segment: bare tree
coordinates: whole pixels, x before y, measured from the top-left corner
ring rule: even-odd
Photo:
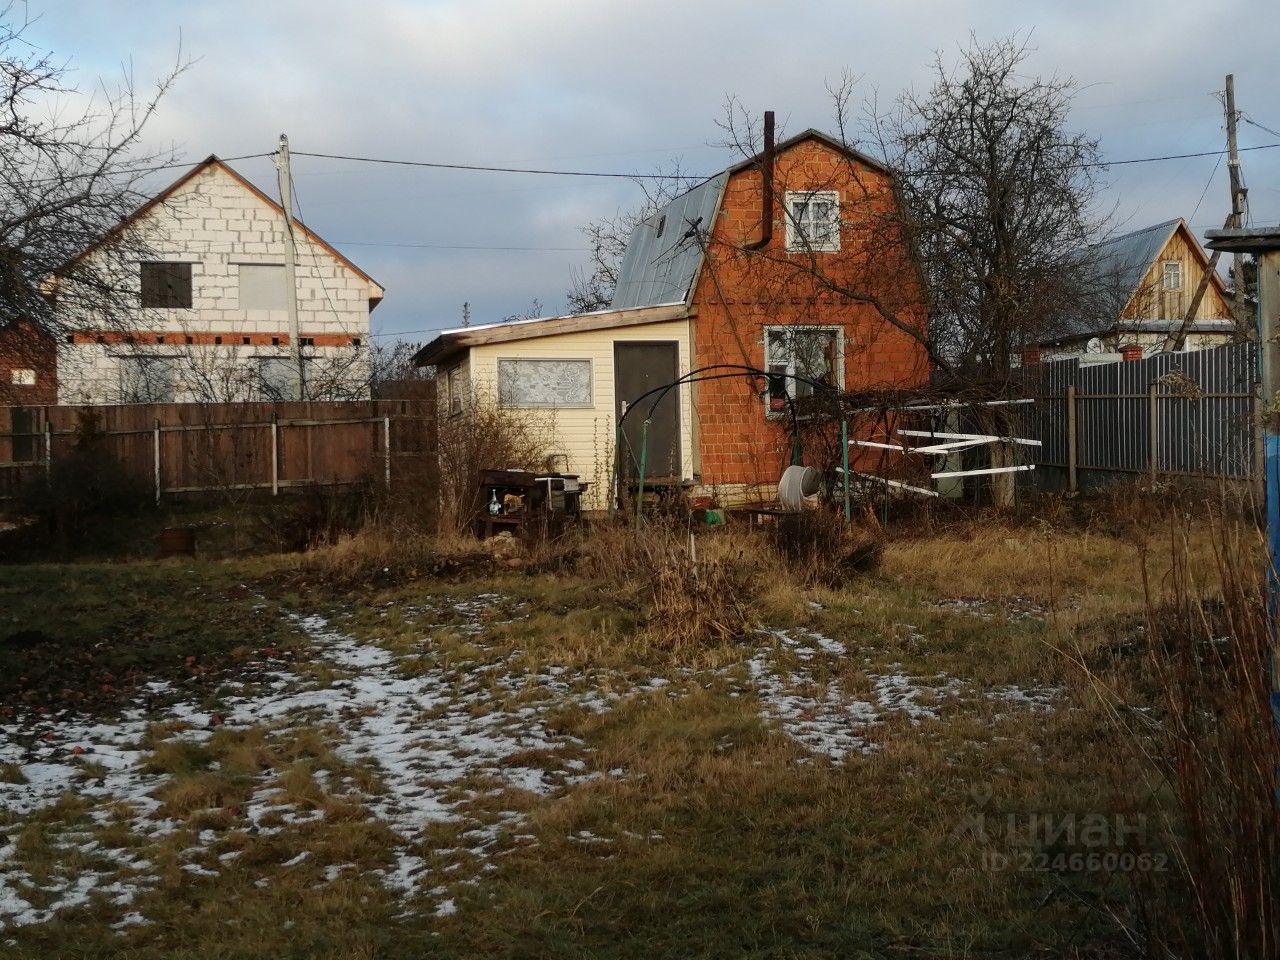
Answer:
[[[587,269],[576,269],[571,276],[571,286],[566,296],[568,310],[572,313],[585,313],[607,308],[612,301],[618,280],[622,259],[634,228],[673,198],[699,182],[684,171],[679,160],[674,160],[667,171],[658,171],[658,177],[653,179],[639,179],[635,181],[643,192],[644,199],[637,207],[586,224],[581,230],[591,246]]]
[[[884,331],[906,336],[924,348],[935,366],[948,374],[1001,378],[1007,376],[1021,347],[1107,309],[1087,248],[1103,227],[1092,214],[1101,168],[1097,140],[1066,129],[1075,86],[1071,79],[1027,77],[1018,71],[1030,52],[1025,42],[1014,37],[983,45],[973,40],[953,67],[936,57],[933,84],[924,95],[908,90],[883,112],[872,97],[860,111],[854,101],[858,81],[847,74],[830,87],[836,137],[849,151],[844,168],[832,176],[831,188],[845,188],[838,230],[857,239],[830,255],[788,204],[781,205],[785,225],[801,242],[748,247],[758,286],[780,303],[823,297],[875,315]],[[732,98],[721,122],[726,144],[748,158],[760,152],[759,123]],[[881,156],[893,179],[876,174],[858,155]],[[815,198],[826,185],[812,182]]]
[[[905,235],[921,266],[929,302],[931,347],[955,365],[1005,376],[1021,346],[1059,329],[1083,308],[1091,312],[1096,297],[1094,272],[1085,251],[1104,226],[1092,213],[1102,170],[1098,139],[1067,129],[1076,84],[1070,78],[1026,76],[1020,71],[1030,53],[1025,39],[1008,38],[984,45],[972,40],[953,69],[937,56],[932,87],[923,95],[908,90],[885,115],[871,110],[870,133],[891,167],[898,173],[903,202]],[[842,109],[843,90],[837,92],[838,110]]]
[[[102,83],[96,91],[86,91],[69,84],[70,67],[50,53],[38,50],[25,38],[30,22],[20,19],[13,5],[0,10],[0,328],[25,320],[49,335],[61,336],[79,316],[92,312],[96,325],[127,330],[137,309],[136,290],[125,282],[130,266],[145,258],[144,238],[118,225],[146,199],[139,183],[149,172],[174,163],[173,151],[147,151],[141,148],[142,131],[186,64],[180,55],[173,69],[158,80],[149,92],[141,93],[127,67],[115,84]],[[98,256],[81,258],[80,253],[98,242]]]

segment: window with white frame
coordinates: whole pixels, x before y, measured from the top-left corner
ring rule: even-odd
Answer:
[[[1183,285],[1182,274],[1182,262],[1176,261],[1163,261],[1162,278],[1162,286],[1165,291],[1180,291]]]
[[[455,366],[447,371],[446,377],[447,407],[450,415],[461,414],[463,407],[461,366]]]
[[[28,368],[19,368],[17,369],[12,369],[10,376],[11,385],[18,386],[34,386],[36,383],[36,370]]]
[[[582,408],[592,406],[592,363],[590,359],[498,359],[498,396],[500,406],[520,408],[544,407],[555,408]]]
[[[804,400],[824,388],[838,389],[843,387],[843,343],[841,327],[791,325],[765,327],[765,369],[769,372],[768,407],[771,412],[784,412],[792,401]]]
[[[788,251],[836,252],[840,250],[840,216],[838,191],[788,191],[785,196],[786,228],[786,246]]]
[[[119,390],[122,401],[128,403],[163,403],[174,402],[176,394],[176,381],[174,364],[172,358],[144,355],[119,357]]]

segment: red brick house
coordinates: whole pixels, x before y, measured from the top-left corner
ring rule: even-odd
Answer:
[[[23,322],[0,328],[0,406],[24,406],[51,405],[57,403],[57,349],[53,340],[27,323]]]
[[[743,161],[677,197],[634,228],[624,257],[613,301],[607,311],[446,331],[419,352],[417,362],[440,370],[444,410],[457,415],[478,395],[504,406],[549,412],[556,438],[555,459],[608,491],[618,435],[624,473],[636,474],[643,433],[649,479],[714,490],[723,499],[768,495],[792,457],[790,406],[824,385],[845,391],[921,385],[929,378],[927,354],[914,332],[923,335],[926,318],[919,278],[898,238],[897,206],[891,176],[882,165],[818,131],[809,130]],[[619,436],[616,423],[647,391],[712,365],[702,381],[641,402],[646,416],[628,415]],[[744,376],[729,367],[746,367],[769,375]],[[590,496],[587,505],[601,509],[608,497]]]

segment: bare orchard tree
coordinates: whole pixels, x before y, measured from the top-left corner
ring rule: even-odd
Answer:
[[[843,189],[839,230],[857,240],[826,256],[821,236],[812,244],[813,224],[795,219],[814,215],[813,204],[782,207],[787,229],[804,240],[799,251],[776,244],[749,248],[756,275],[767,277],[780,301],[819,295],[874,314],[887,334],[906,336],[925,349],[935,366],[946,373],[999,379],[1007,376],[1021,347],[1099,310],[1096,278],[1086,249],[1102,228],[1092,214],[1101,168],[1097,140],[1066,127],[1076,85],[1069,79],[1028,77],[1021,71],[1029,52],[1025,42],[1015,38],[984,45],[973,40],[953,67],[936,58],[932,85],[925,94],[908,90],[883,112],[872,98],[860,112],[854,101],[857,81],[848,75],[829,87],[834,109],[834,136],[850,149],[845,169],[832,174],[830,186],[813,182],[813,201],[819,202],[823,189]],[[731,99],[722,122],[727,144],[748,158],[760,152],[759,123]],[[893,179],[878,175],[865,157],[882,158]]]
[[[422,347],[421,343],[399,340],[390,343],[379,341],[370,350],[371,374],[371,391],[373,399],[409,399],[434,396],[434,368],[416,366],[412,360]]]
[[[1102,168],[1097,138],[1067,128],[1076,85],[1070,78],[1027,76],[1022,70],[1030,51],[1024,39],[1009,38],[986,44],[971,41],[953,68],[937,56],[928,93],[905,92],[887,113],[870,110],[871,137],[900,179],[907,238],[920,264],[928,297],[932,347],[958,368],[976,369],[998,378],[1007,375],[1021,347],[1096,309],[1095,275],[1084,251],[1104,226],[1093,214]],[[837,113],[844,117],[848,86],[836,90]]]
[[[73,317],[92,313],[97,325],[127,330],[137,307],[136,290],[124,282],[129,266],[146,257],[141,238],[115,228],[146,199],[139,185],[147,173],[173,162],[174,153],[145,151],[141,146],[142,131],[186,64],[182,59],[147,92],[140,92],[127,68],[113,86],[103,83],[97,91],[82,90],[67,82],[72,70],[65,62],[32,46],[26,37],[28,25],[12,4],[0,11],[0,328],[25,320],[52,337],[64,334]],[[83,250],[102,240],[97,257],[79,258]]]
[[[635,227],[674,197],[695,185],[699,181],[682,169],[680,161],[675,160],[667,171],[658,171],[656,177],[635,180],[643,192],[643,201],[635,208],[590,222],[580,229],[590,244],[590,258],[585,269],[575,269],[571,277],[571,286],[566,296],[568,310],[572,313],[590,312],[607,308],[613,299],[626,246]]]

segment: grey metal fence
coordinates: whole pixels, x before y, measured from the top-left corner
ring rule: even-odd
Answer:
[[[1104,476],[1129,474],[1207,476],[1245,479],[1254,472],[1254,440],[1253,421],[1256,356],[1254,344],[1245,343],[1192,352],[1159,354],[1142,360],[1086,365],[1075,359],[1045,363],[1039,370],[1035,424],[1041,444],[1038,465],[1050,485],[1078,486],[1081,473]]]

